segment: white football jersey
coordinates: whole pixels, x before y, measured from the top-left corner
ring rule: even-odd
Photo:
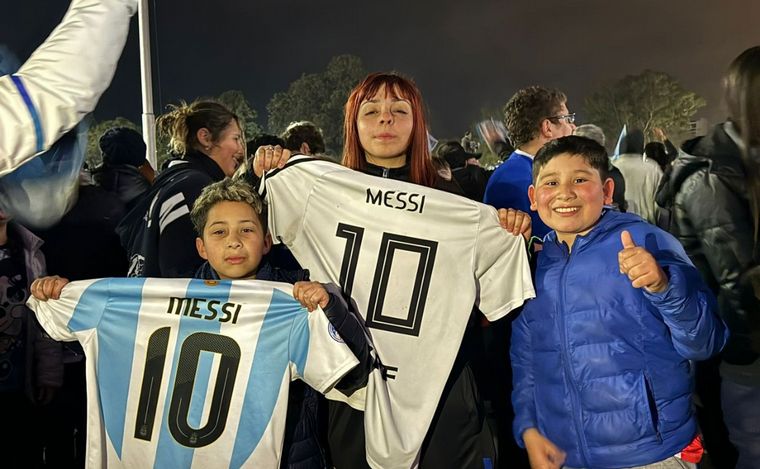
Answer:
[[[284,168],[267,172],[260,189],[268,205],[269,228],[274,239],[287,245],[301,265],[309,269],[313,280],[337,283],[357,303],[384,369],[372,373],[364,393],[357,393],[364,401],[348,400],[349,404],[365,413],[367,461],[375,468],[406,468],[414,466],[463,337],[474,304],[492,321],[497,320],[535,295],[523,238],[509,234],[499,226],[496,209],[452,194],[409,183],[371,176],[325,161],[294,156]],[[336,398],[334,390],[328,397]]]
[[[212,281],[181,279],[131,278],[78,281],[66,285],[59,300],[38,301],[32,297],[28,303],[49,335],[57,340],[81,342],[87,358],[88,427],[87,460],[88,468],[275,468],[280,460],[290,380],[298,378],[324,393],[358,362],[319,308],[310,314],[292,296],[292,285],[259,281]]]

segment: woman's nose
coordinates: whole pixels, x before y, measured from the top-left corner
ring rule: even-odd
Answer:
[[[392,113],[388,110],[382,110],[380,114],[380,122],[383,123],[390,123],[393,121],[393,117]]]

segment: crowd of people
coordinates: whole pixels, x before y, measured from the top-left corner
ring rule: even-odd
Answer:
[[[140,133],[124,127],[109,129],[99,139],[103,164],[80,175],[76,203],[51,227],[26,226],[13,218],[11,207],[0,207],[0,282],[4,296],[0,321],[0,405],[8,424],[0,426],[0,439],[6,447],[3,467],[132,467],[437,468],[697,468],[707,458],[713,468],[751,468],[760,450],[760,45],[745,50],[729,64],[722,83],[729,116],[709,133],[675,146],[663,129],[629,129],[612,157],[607,153],[604,129],[590,122],[579,126],[563,91],[536,85],[517,90],[504,107],[504,125],[480,128],[483,143],[504,161],[492,171],[479,166],[480,146],[471,133],[431,148],[422,93],[411,79],[394,72],[371,73],[352,89],[345,104],[343,149],[339,163],[327,157],[321,129],[310,121],[294,122],[279,135],[261,135],[246,141],[240,117],[219,102],[200,100],[177,105],[156,124],[169,138],[173,157],[164,168],[151,168]],[[0,78],[0,174],[6,174],[50,147],[92,109],[111,78],[135,1],[110,0],[99,5],[75,0],[63,23],[16,74]],[[98,70],[71,68],[67,53],[92,40],[98,34]],[[71,25],[83,17],[92,23],[88,33]]]

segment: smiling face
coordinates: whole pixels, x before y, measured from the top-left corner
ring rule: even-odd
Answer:
[[[196,246],[201,257],[207,260],[222,279],[244,279],[253,277],[263,256],[268,252],[271,246],[271,238],[263,231],[259,216],[251,205],[245,202],[223,201],[216,204],[209,210],[202,238],[196,238]]]
[[[397,94],[388,91],[384,84],[373,97],[363,101],[360,105],[357,117],[357,130],[361,146],[364,150],[366,161],[379,166],[390,168],[402,167],[406,162],[406,153],[410,143],[414,122],[411,103],[407,100],[396,96]]]
[[[541,219],[545,224],[556,231],[558,239],[571,247],[577,235],[586,235],[600,219],[603,205],[611,203],[614,184],[611,178],[602,181],[598,170],[594,168],[581,156],[564,153],[554,157],[541,167],[534,185],[530,185],[528,193],[531,204],[531,209],[538,212]]]
[[[227,177],[232,176],[244,158],[244,151],[242,131],[237,121],[233,119],[221,133],[217,141],[211,143],[210,148],[206,154],[217,163]]]

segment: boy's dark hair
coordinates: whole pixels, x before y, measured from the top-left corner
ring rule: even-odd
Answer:
[[[608,156],[604,147],[594,140],[586,137],[572,135],[559,138],[546,143],[538,152],[533,160],[532,178],[534,185],[542,167],[544,166],[555,157],[564,154],[568,154],[581,157],[593,168],[599,171],[600,177],[603,182],[608,178]]]
[[[312,154],[321,154],[325,153],[326,149],[325,143],[322,131],[317,125],[309,121],[301,121],[297,122],[291,122],[280,137],[285,141],[285,148],[292,151],[299,151],[301,147],[302,143],[307,143]]]
[[[666,168],[670,163],[671,159],[667,153],[665,145],[661,142],[650,142],[645,145],[644,149],[644,153],[647,159],[651,159],[657,163],[664,172]]]
[[[555,115],[559,112],[561,107],[567,100],[566,95],[558,89],[551,89],[539,86],[531,86],[522,89],[515,93],[506,104],[504,108],[505,122],[511,143],[514,148],[519,148],[534,139],[539,132],[543,120]]]
[[[214,205],[226,201],[235,202],[243,202],[249,204],[257,214],[264,233],[267,233],[267,216],[265,206],[252,186],[244,180],[240,178],[225,178],[225,179],[205,187],[194,203],[190,216],[198,237],[203,237],[203,231],[208,219],[208,214]]]

